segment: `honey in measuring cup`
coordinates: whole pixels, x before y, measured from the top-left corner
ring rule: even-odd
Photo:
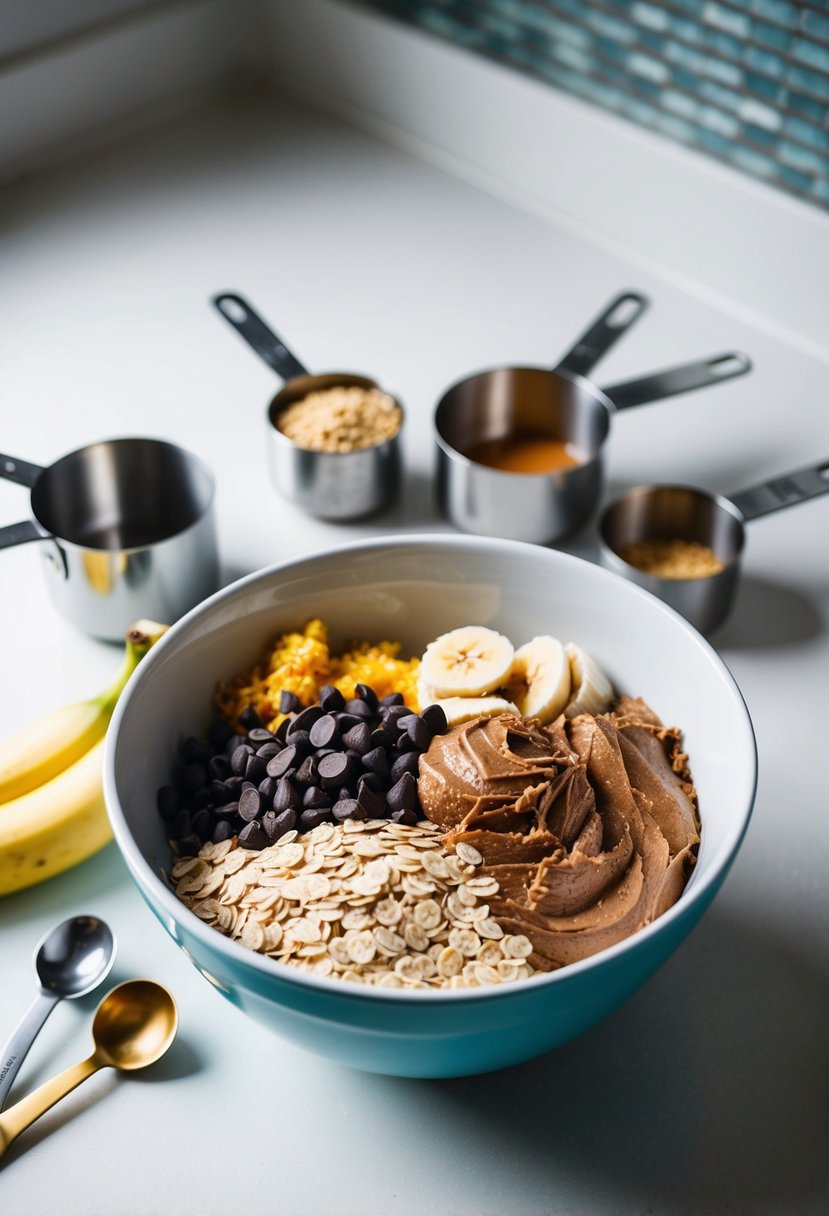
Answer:
[[[547,474],[563,472],[584,463],[584,458],[572,444],[542,433],[526,432],[518,432],[499,438],[482,440],[468,447],[464,454],[474,463],[503,472],[530,474]]]

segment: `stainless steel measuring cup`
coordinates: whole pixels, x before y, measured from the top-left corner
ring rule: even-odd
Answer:
[[[439,503],[446,518],[463,531],[546,544],[555,542],[574,530],[589,517],[599,500],[603,478],[602,452],[615,412],[731,379],[750,371],[751,361],[742,353],[728,352],[601,389],[585,378],[605,353],[641,314],[648,302],[640,293],[626,292],[615,298],[553,370],[534,367],[504,367],[475,374],[456,383],[439,399],[434,418],[438,453],[437,486]],[[518,434],[552,438],[568,444],[579,460],[573,468],[541,473],[506,472],[478,463],[467,454],[479,443]]]
[[[0,549],[37,540],[41,543],[47,580],[55,605],[79,629],[97,638],[117,641],[138,618],[146,617],[170,624],[219,587],[219,572],[213,508],[215,479],[203,461],[176,445],[155,439],[123,438],[94,443],[70,453],[46,468],[0,453],[0,477],[30,488],[32,519],[0,528]]]
[[[310,374],[244,298],[234,293],[222,293],[212,298],[214,305],[253,349],[286,382],[267,407],[268,459],[271,479],[280,492],[312,515],[334,521],[350,520],[372,514],[389,505],[399,490],[401,474],[399,436],[404,417],[401,401],[370,377],[346,372]],[[280,431],[278,426],[280,415],[290,405],[314,392],[340,386],[380,390],[388,395],[400,410],[401,426],[393,437],[376,445],[347,452],[320,451],[302,448]]]
[[[739,581],[740,565],[746,537],[745,525],[761,516],[829,493],[829,459],[750,487],[727,498],[692,487],[679,485],[640,486],[621,495],[604,508],[599,522],[599,539],[602,564],[663,599],[705,634],[723,622],[731,610]],[[708,546],[723,565],[722,570],[705,578],[667,578],[644,572],[621,558],[619,551],[629,544],[670,540],[689,541]]]

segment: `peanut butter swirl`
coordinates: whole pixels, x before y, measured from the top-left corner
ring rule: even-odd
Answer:
[[[611,714],[557,720],[546,727],[510,714],[467,722],[434,739],[421,760],[417,792],[427,816],[445,830],[449,848],[464,840],[478,849],[484,859],[483,870],[498,880],[501,890],[490,902],[491,913],[508,933],[524,933],[533,944],[532,965],[548,971],[589,956],[621,940],[651,922],[679,898],[695,858],[700,833],[696,799],[678,729],[666,727],[641,699],[622,697]]]

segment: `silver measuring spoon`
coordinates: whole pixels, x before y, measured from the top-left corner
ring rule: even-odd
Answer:
[[[0,1054],[0,1110],[2,1110],[19,1068],[35,1039],[55,1005],[63,998],[71,999],[82,996],[93,990],[108,974],[114,961],[116,950],[115,938],[106,923],[96,917],[83,915],[67,919],[44,936],[35,951],[34,964],[40,983],[40,989],[34,1001]]]

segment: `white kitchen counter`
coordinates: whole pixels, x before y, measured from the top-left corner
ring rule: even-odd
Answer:
[[[211,110],[6,191],[1,212],[0,449],[43,465],[94,439],[129,434],[161,436],[199,451],[217,472],[220,545],[226,579],[281,559],[374,533],[444,529],[431,500],[431,410],[444,387],[469,371],[499,363],[552,363],[612,295],[633,286],[652,297],[652,308],[600,368],[599,384],[718,351],[742,348],[756,363],[750,377],[616,418],[609,449],[610,493],[640,481],[679,480],[726,492],[829,455],[829,366],[711,303],[354,130],[277,100]],[[113,846],[69,874],[0,902],[0,1040],[34,995],[31,951],[42,933],[67,915],[88,911],[107,918],[120,940],[114,980],[144,974],[168,984],[180,1005],[181,1034],[169,1057],[140,1077],[94,1077],[18,1140],[0,1169],[0,1203],[7,1216],[281,1213],[313,1216],[379,1213],[487,1214],[817,1216],[829,1205],[826,1014],[829,1007],[829,811],[819,735],[829,671],[829,496],[752,524],[741,593],[731,620],[713,639],[739,682],[754,719],[760,751],[760,791],[748,837],[724,889],[700,926],[652,982],[619,1012],[573,1043],[535,1062],[487,1077],[441,1082],[404,1081],[354,1073],[310,1056],[258,1028],[208,987],[146,910]],[[276,496],[266,478],[264,412],[275,379],[207,305],[219,288],[246,294],[312,369],[363,369],[398,390],[408,409],[405,488],[399,507],[370,523],[346,527],[311,521]],[[34,545],[0,553],[0,734],[107,683],[119,651],[73,633],[51,607]],[[17,1095],[88,1052],[90,1016],[100,993],[56,1009],[18,1077]],[[0,521],[27,517],[27,491],[0,483]],[[570,547],[590,552],[588,528]]]

